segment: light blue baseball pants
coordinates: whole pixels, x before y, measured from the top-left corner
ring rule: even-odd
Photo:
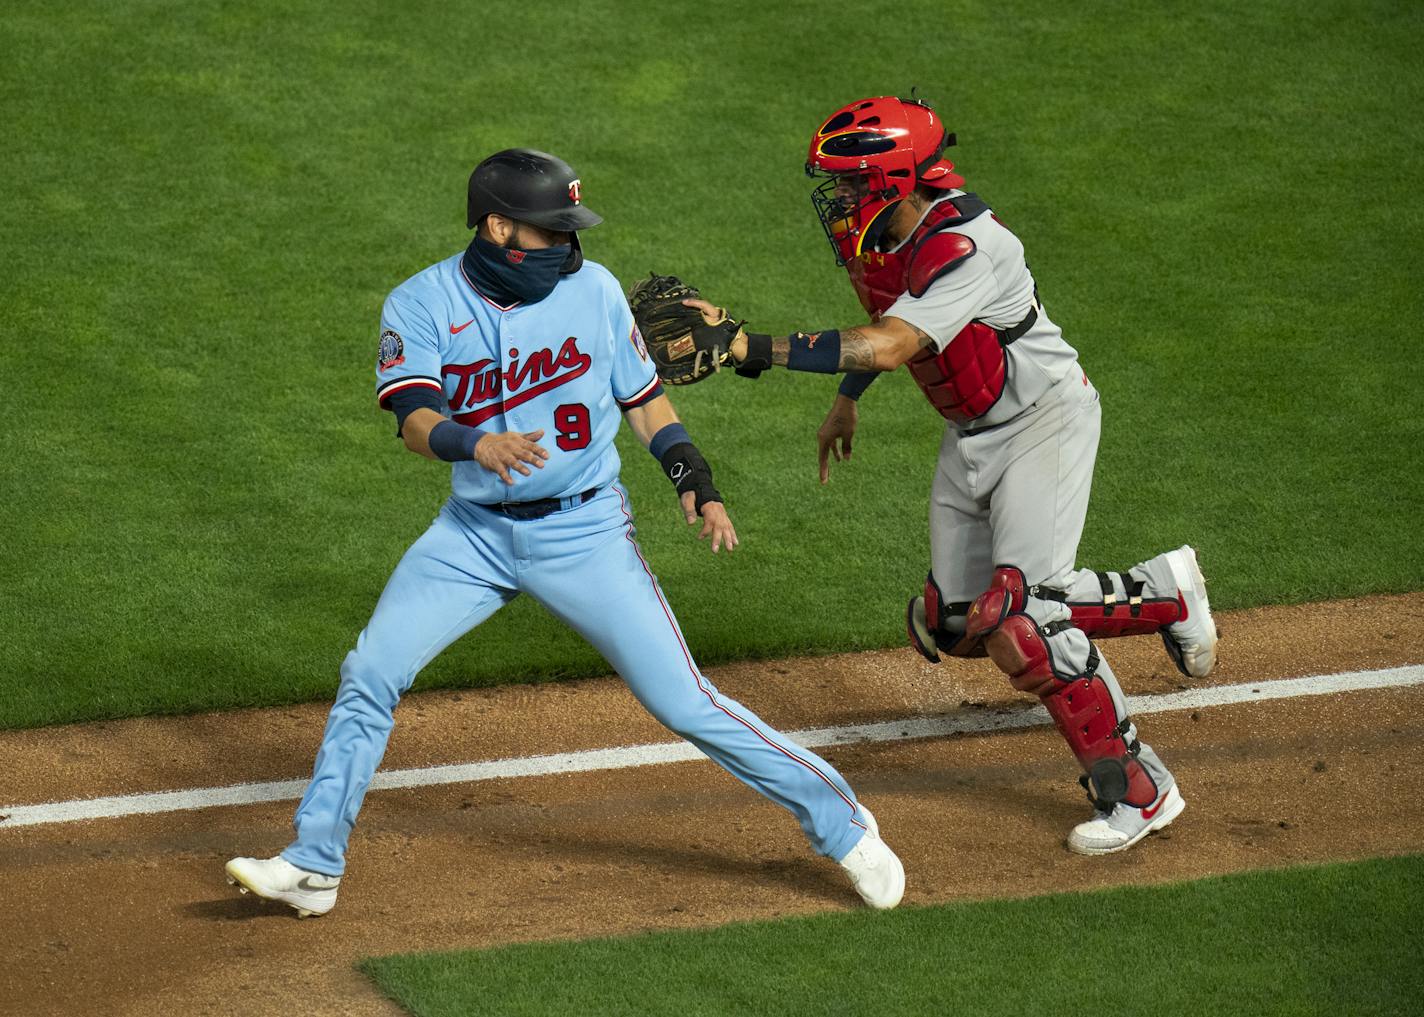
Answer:
[[[518,520],[453,498],[395,567],[369,623],[342,664],[340,689],[328,720],[311,782],[295,814],[296,839],[281,855],[296,867],[332,876],[343,874],[348,840],[368,786],[385,751],[398,699],[428,662],[522,591],[532,596],[591,643],[619,673],[642,705],[661,723],[690,742],[739,779],[793,813],[816,851],[839,861],[866,830],[854,794],[839,773],[821,758],[775,731],[739,703],[724,696],[699,672],[661,589],[637,545],[626,493],[615,483],[581,506],[533,520]]]

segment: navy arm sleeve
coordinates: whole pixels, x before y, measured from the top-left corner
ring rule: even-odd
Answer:
[[[445,409],[441,394],[432,388],[421,386],[413,386],[393,392],[385,401],[386,408],[395,414],[397,422],[396,437],[401,436],[405,419],[417,408],[428,408],[440,413]]]

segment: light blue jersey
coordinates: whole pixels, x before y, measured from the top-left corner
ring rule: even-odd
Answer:
[[[309,872],[340,876],[357,813],[388,740],[398,699],[430,660],[519,594],[531,595],[601,652],[651,714],[741,780],[794,813],[815,850],[839,860],[864,836],[868,823],[845,780],[826,761],[777,732],[736,701],[720,694],[698,668],[667,600],[637,543],[628,495],[618,482],[619,459],[613,445],[622,410],[653,400],[661,390],[621,290],[606,269],[586,261],[537,304],[500,307],[477,292],[456,255],[397,286],[385,303],[378,366],[378,399],[417,385],[439,390],[454,421],[492,431],[546,431],[547,465],[510,485],[472,460],[453,464],[453,494],[425,534],[410,547],[390,578],[369,623],[342,664],[342,679],[308,789],[295,815],[296,839],[282,854],[290,863]]]
[[[602,266],[585,260],[579,271],[561,278],[550,295],[537,303],[501,307],[482,295],[467,278],[460,253],[423,270],[397,287],[384,304],[376,393],[383,406],[392,394],[418,385],[439,390],[455,422],[495,432],[545,430],[540,443],[550,454],[545,466],[526,477],[514,472],[512,487],[473,460],[453,464],[453,492],[459,499],[482,504],[564,497],[606,486],[616,480],[620,465],[614,442],[623,409],[637,405],[657,388],[657,377],[617,280]]]

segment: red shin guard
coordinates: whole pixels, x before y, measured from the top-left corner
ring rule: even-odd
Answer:
[[[1110,692],[1101,678],[1094,674],[1041,694],[1041,700],[1092,783],[1091,794],[1097,804],[1108,807],[1120,801],[1134,807],[1143,808],[1157,799],[1157,785],[1135,755],[1135,741],[1131,746],[1124,740],[1128,724],[1118,720]]]
[[[1022,573],[1015,569],[999,569],[991,586],[969,612],[970,635],[985,634],[988,653],[1016,689],[1038,695],[1093,785],[1092,796],[1100,807],[1110,808],[1119,801],[1135,807],[1147,806],[1157,798],[1156,784],[1136,757],[1136,745],[1126,742],[1127,722],[1118,716],[1110,689],[1098,674],[1099,656],[1090,642],[1087,659],[1081,667],[1066,661],[1055,662],[1048,639],[1068,628],[1068,622],[1056,622],[1042,630],[1022,608],[1025,596]]]
[[[1110,573],[1097,573],[1102,592],[1102,601],[1068,602],[1073,624],[1092,638],[1109,638],[1157,633],[1186,616],[1186,606],[1179,591],[1173,598],[1142,598],[1144,583],[1125,573],[1117,574],[1125,592],[1123,596],[1118,595]]]

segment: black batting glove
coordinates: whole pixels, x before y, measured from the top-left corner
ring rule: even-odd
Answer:
[[[694,444],[684,442],[672,446],[665,451],[660,460],[664,473],[674,485],[679,495],[690,491],[694,493],[696,510],[700,517],[704,505],[710,502],[722,502],[723,498],[714,486],[710,468]]]

